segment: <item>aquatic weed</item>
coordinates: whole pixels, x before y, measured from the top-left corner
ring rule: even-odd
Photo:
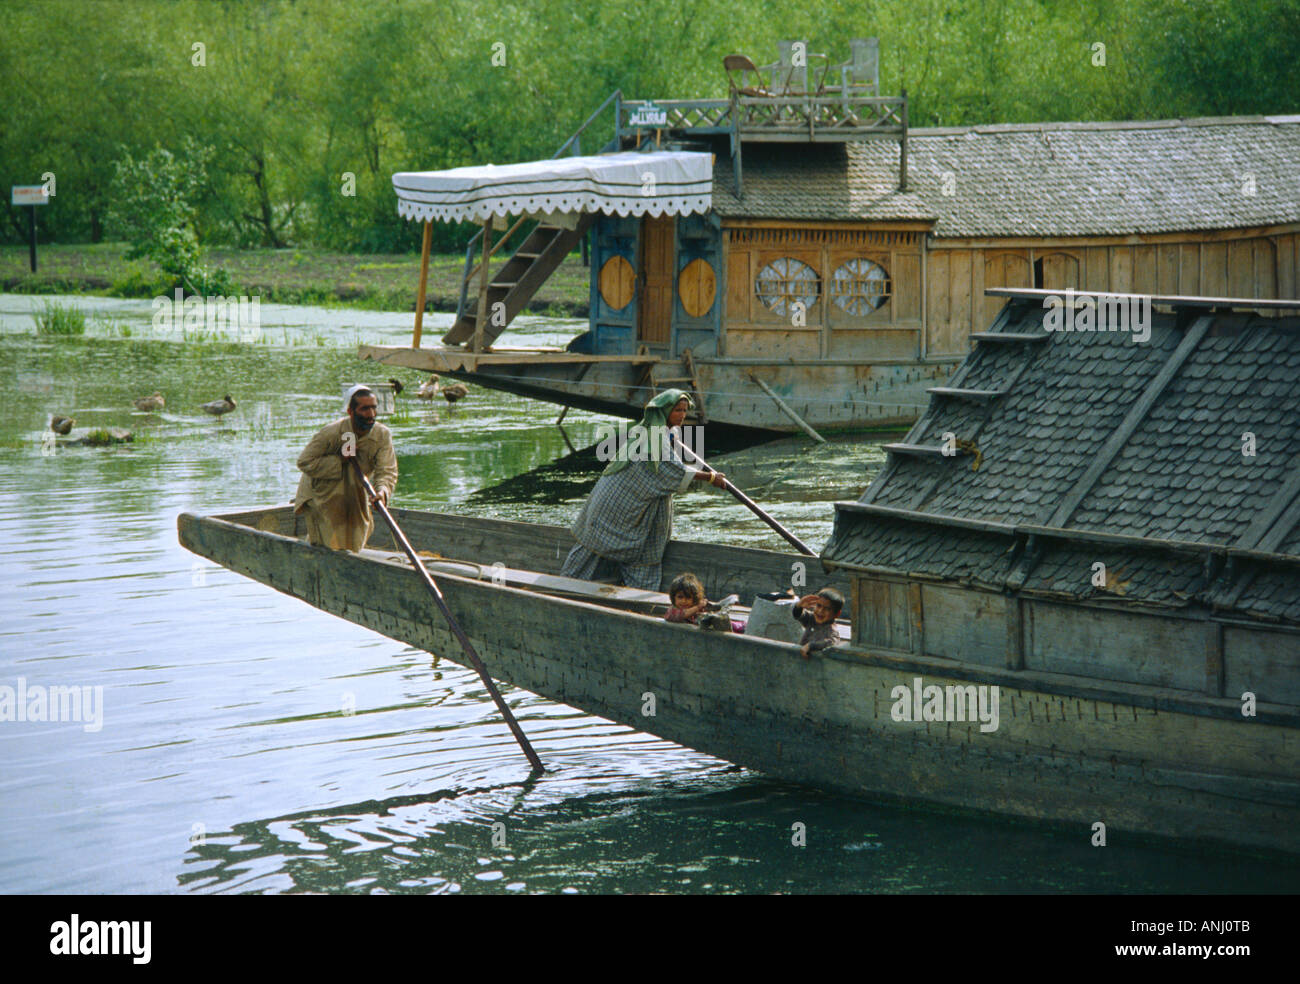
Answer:
[[[128,324],[115,317],[100,314],[93,317],[93,322],[96,329],[103,333],[104,337],[113,338],[130,338],[133,334],[133,328]]]
[[[34,316],[38,335],[80,336],[86,333],[86,317],[84,311],[75,306],[46,301],[42,306],[42,310]]]
[[[122,443],[122,441],[109,430],[102,428],[97,428],[88,432],[83,441],[90,446],[102,447]],[[126,440],[133,440],[135,436],[131,435]]]

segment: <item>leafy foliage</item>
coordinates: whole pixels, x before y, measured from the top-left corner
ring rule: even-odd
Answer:
[[[111,207],[119,222],[158,230],[155,245],[171,268],[195,276],[198,243],[280,248],[293,244],[362,251],[415,250],[419,226],[397,217],[391,173],[550,157],[614,88],[635,99],[724,96],[723,55],[744,51],[760,64],[773,59],[779,38],[804,38],[834,61],[847,57],[847,37],[880,37],[882,92],[908,91],[912,126],[1296,112],[1300,101],[1300,4],[1289,0],[941,0],[827,0],[775,10],[768,0],[603,0],[595,5],[553,0],[485,5],[465,0],[403,0],[359,5],[352,0],[128,0],[88,4],[80,0],[11,0],[0,44],[0,90],[9,96],[0,129],[0,177],[31,184],[48,170],[58,177],[58,194],[40,215],[44,239],[101,241]],[[111,186],[117,162],[139,177],[148,162],[190,212],[183,223],[165,199],[120,201]],[[435,248],[463,246],[474,228],[435,224]],[[583,151],[595,152],[613,133],[608,112],[584,137]],[[22,218],[12,209],[2,235],[22,242]],[[182,163],[199,159],[202,172],[174,173]],[[137,220],[127,214],[136,206],[153,211]]]
[[[202,263],[202,253],[194,226],[196,211],[193,202],[201,196],[207,180],[206,169],[215,152],[186,136],[177,155],[158,145],[138,159],[128,149],[115,164],[108,215],[110,229],[131,243],[126,259],[149,257],[178,285],[198,294],[224,294],[230,291],[230,279],[223,271],[211,269]]]

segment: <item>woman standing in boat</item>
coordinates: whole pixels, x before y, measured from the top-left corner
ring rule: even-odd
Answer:
[[[657,592],[662,578],[661,560],[671,534],[672,494],[685,490],[692,481],[707,481],[722,489],[726,478],[721,472],[697,470],[683,462],[678,449],[679,427],[693,404],[685,392],[672,388],[656,396],[645,406],[643,420],[628,431],[627,441],[608,464],[576,520],[572,530],[578,542],[567,557],[560,575],[592,581],[606,573],[619,573],[625,586]]]

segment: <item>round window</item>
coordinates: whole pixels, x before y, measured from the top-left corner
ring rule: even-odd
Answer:
[[[611,309],[620,310],[628,306],[634,295],[635,273],[630,263],[622,255],[615,255],[605,262],[599,274],[599,289],[601,297]]]
[[[890,278],[885,269],[873,261],[863,258],[854,258],[841,265],[834,273],[831,286],[831,296],[834,304],[850,315],[864,316],[879,308],[888,300],[891,290]]]
[[[716,289],[715,275],[711,266],[703,259],[697,258],[688,263],[679,275],[679,296],[685,311],[690,317],[704,317],[713,306]]]
[[[772,261],[761,268],[757,276],[755,287],[757,296],[762,303],[777,315],[784,317],[792,312],[794,303],[802,303],[806,312],[815,304],[820,294],[820,283],[817,273],[807,264],[792,258],[781,258]]]

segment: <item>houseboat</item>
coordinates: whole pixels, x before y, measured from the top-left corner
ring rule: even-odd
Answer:
[[[711,632],[665,621],[667,577],[694,570],[714,597],[735,592],[745,601],[788,587],[802,554],[673,540],[664,557],[665,580],[654,593],[556,576],[574,539],[561,527],[399,509],[397,519],[493,677],[571,706],[790,781],[869,798],[1049,823],[1083,843],[1121,845],[1138,836],[1300,855],[1300,472],[1295,435],[1300,431],[1300,318],[1261,317],[1255,307],[1279,302],[1141,298],[1140,331],[1055,331],[1040,290],[1002,290],[1006,306],[907,436],[858,502],[839,504],[832,538],[819,555],[828,580],[849,590],[841,645],[802,658],[797,645],[768,636]],[[311,546],[291,505],[180,518],[179,541],[194,553],[348,620],[459,662],[464,654],[388,530],[378,530],[359,554]],[[1075,298],[1107,310],[1134,298]]]
[[[569,407],[634,418],[653,392],[671,385],[695,392],[699,423],[782,433],[901,427],[914,421],[927,404],[927,390],[948,378],[1005,300],[985,292],[993,287],[1296,299],[1300,272],[1300,116],[909,128],[906,96],[881,96],[876,39],[855,39],[847,61],[834,63],[801,41],[781,42],[777,60],[761,67],[740,54],[726,57],[727,98],[638,102],[614,92],[551,160],[393,175],[400,215],[424,223],[424,251],[412,346],[361,346],[360,357],[441,374]],[[561,261],[580,245],[590,258],[589,327],[562,348],[506,348],[493,345]],[[474,221],[484,225],[467,252],[458,316],[437,347],[421,347],[431,222]],[[613,111],[614,135],[598,155],[581,155],[583,133]]]

